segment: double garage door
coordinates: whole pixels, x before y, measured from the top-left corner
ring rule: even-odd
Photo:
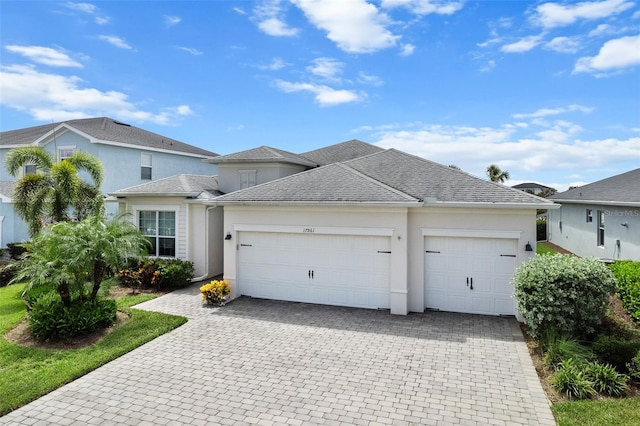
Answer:
[[[514,315],[515,305],[512,297],[513,291],[512,279],[516,266],[517,240],[498,238],[476,238],[428,236],[425,240],[424,262],[425,268],[425,307],[447,311],[494,315]]]
[[[247,232],[238,232],[238,281],[240,294],[260,298],[341,306],[388,309],[390,293],[390,236],[339,235],[272,232]],[[512,297],[513,289],[511,281],[516,265],[517,239],[427,236],[424,242],[424,306],[431,309],[492,315],[514,315],[515,305]]]
[[[257,232],[239,232],[238,279],[240,293],[251,297],[342,306],[369,308],[389,308],[389,293],[390,237],[376,236],[310,234]]]

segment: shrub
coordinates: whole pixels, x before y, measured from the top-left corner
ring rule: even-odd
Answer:
[[[130,260],[128,267],[118,271],[118,276],[122,285],[132,288],[134,290],[141,288],[156,288],[159,280],[160,274],[155,265],[156,260],[138,259]]]
[[[10,257],[14,260],[20,260],[23,254],[26,253],[27,249],[20,243],[7,243],[7,248],[9,252]]]
[[[638,351],[640,351],[640,341],[626,339],[608,335],[601,335],[592,343],[592,348],[596,355],[603,361],[612,365],[620,371],[627,371],[627,364],[630,363]]]
[[[38,298],[28,316],[29,325],[33,334],[37,339],[47,341],[59,339],[66,339],[87,334],[101,328],[109,326],[114,322],[116,315],[116,301],[111,299],[104,299],[84,300],[77,298],[73,300],[71,306],[66,307],[58,295],[53,291]]]
[[[588,259],[562,254],[536,256],[517,268],[514,278],[515,296],[524,321],[533,337],[538,337],[545,332],[553,332],[575,336],[593,332],[596,325],[600,324],[605,313],[609,296],[614,289],[615,279],[608,267],[594,259]]]
[[[594,358],[594,355],[590,348],[582,344],[576,339],[570,336],[562,335],[552,332],[547,332],[542,335],[540,339],[540,343],[544,353],[543,358],[543,363],[548,367],[555,369],[566,359],[573,359],[576,364],[585,364],[590,360]]]
[[[560,367],[553,377],[552,382],[553,387],[558,391],[565,394],[570,398],[585,399],[593,397],[596,393],[592,382],[586,376],[583,371],[582,367],[574,362],[573,359],[569,358],[561,362]]]
[[[159,280],[157,284],[157,289],[173,289],[186,287],[190,284],[193,277],[194,269],[193,262],[176,259],[157,259],[155,263],[156,270],[159,272]]]
[[[609,364],[605,364],[598,362],[591,362],[586,366],[585,375],[591,382],[594,388],[598,393],[609,396],[619,397],[624,395],[628,387],[628,378],[627,376],[616,371],[614,367]]]
[[[609,266],[617,280],[617,285],[616,290],[622,301],[626,311],[637,321],[640,322],[640,262],[624,261],[618,261]]]
[[[202,294],[202,299],[207,302],[207,304],[221,304],[230,293],[231,289],[228,283],[224,280],[214,280],[200,287],[200,291]]]
[[[635,379],[640,380],[640,351],[638,351],[632,359],[630,363],[627,364],[627,369],[630,376]]]
[[[538,219],[536,222],[537,237],[537,241],[546,241],[547,239],[547,221]]]

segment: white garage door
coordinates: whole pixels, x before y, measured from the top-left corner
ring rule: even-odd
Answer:
[[[238,288],[241,294],[261,298],[354,307],[373,308],[389,308],[390,237],[254,232],[239,232]]]
[[[516,266],[517,239],[504,239],[427,236],[425,240],[425,307],[448,311],[495,315],[515,315],[515,305],[512,297],[513,291],[512,279]]]

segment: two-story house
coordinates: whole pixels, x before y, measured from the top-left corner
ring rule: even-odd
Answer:
[[[169,177],[187,171],[191,173],[213,175],[217,174],[217,166],[203,161],[218,154],[106,117],[98,118],[78,119],[15,130],[0,132],[0,160],[2,164],[0,168],[0,245],[5,248],[7,243],[24,241],[28,239],[27,227],[15,213],[12,204],[13,190],[15,178],[8,173],[4,165],[7,153],[10,149],[28,146],[42,146],[58,160],[62,160],[77,151],[85,152],[98,158],[103,163],[105,174],[101,190],[105,195],[118,189]],[[22,173],[29,173],[34,171],[35,166],[27,165]],[[117,211],[117,205],[109,211]]]

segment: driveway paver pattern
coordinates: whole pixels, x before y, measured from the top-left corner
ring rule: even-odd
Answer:
[[[531,361],[518,324],[514,319],[438,312],[393,317],[389,312],[241,298],[221,307],[202,306],[197,284],[142,304],[138,308],[184,315],[190,319],[188,323],[23,407],[1,418],[0,424],[15,425],[186,425],[306,425],[310,424],[397,425],[556,425]]]

